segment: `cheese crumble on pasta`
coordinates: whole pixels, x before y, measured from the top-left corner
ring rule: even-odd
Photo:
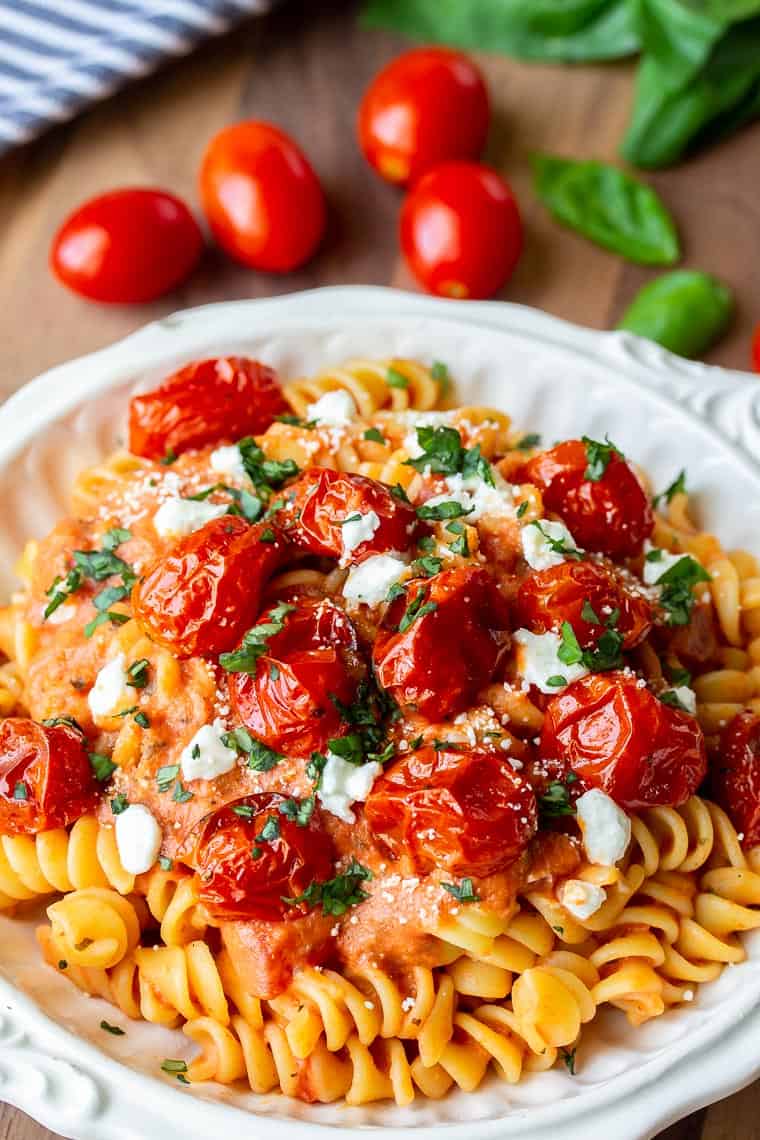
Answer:
[[[456,406],[445,364],[359,360],[283,386],[266,365],[233,356],[193,363],[130,402],[129,448],[79,476],[70,515],[23,552],[20,590],[0,615],[0,908],[12,912],[45,900],[47,920],[37,932],[46,962],[82,990],[110,1001],[127,1017],[184,1028],[188,1058],[166,1061],[164,1071],[185,1081],[239,1082],[311,1101],[411,1100],[476,1088],[487,1075],[515,1083],[523,1072],[576,1063],[575,1048],[600,1005],[616,1006],[634,1026],[694,998],[697,986],[747,955],[739,934],[760,925],[760,568],[749,553],[728,551],[691,521],[683,472],[657,497],[611,440],[570,439],[546,449],[498,410]]]

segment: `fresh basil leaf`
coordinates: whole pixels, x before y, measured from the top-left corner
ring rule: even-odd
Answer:
[[[532,158],[536,193],[555,218],[596,243],[637,263],[647,265],[671,265],[680,257],[678,236],[672,219],[654,190],[615,167],[602,162],[566,159],[548,155],[536,155]]]
[[[634,5],[627,0],[367,0],[363,9],[363,22],[370,26],[387,28],[425,42],[442,42],[458,47],[504,53],[526,59],[557,61],[577,61],[621,58],[636,52],[640,43]]]
[[[672,352],[685,357],[699,357],[717,340],[728,324],[733,312],[734,305],[731,290],[709,274],[692,270],[677,270],[654,279],[642,287],[616,327],[656,342]]]

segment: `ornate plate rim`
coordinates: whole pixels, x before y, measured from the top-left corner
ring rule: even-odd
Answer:
[[[442,301],[384,288],[351,286],[319,289],[272,299],[226,302],[185,310],[150,324],[109,347],[55,367],[25,385],[0,408],[0,465],[6,465],[33,434],[81,403],[90,394],[119,384],[140,368],[160,365],[163,357],[200,350],[211,330],[219,340],[259,328],[317,327],[340,313],[341,321],[420,317],[440,318],[477,328],[490,328],[549,344],[614,368],[619,376],[700,421],[714,444],[728,449],[760,480],[760,387],[750,374],[693,363],[671,355],[657,345],[625,333],[607,333],[581,328],[528,307],[504,302],[471,303]],[[0,976],[0,1098],[14,1104],[45,1125],[77,1140],[121,1140],[130,1135],[135,1104],[141,1104],[133,1135],[152,1140],[179,1126],[187,1140],[198,1140],[233,1118],[239,1135],[278,1140],[286,1133],[295,1140],[312,1140],[324,1124],[257,1116],[221,1102],[216,1105],[127,1068],[49,1018],[32,1000]],[[590,1130],[611,1129],[617,1140],[645,1140],[683,1115],[740,1089],[760,1074],[753,1048],[760,1025],[760,1003],[753,1003],[738,1018],[719,1013],[689,1039],[688,1049],[679,1043],[634,1071],[585,1093],[580,1111],[574,1098],[529,1114],[518,1110],[506,1118],[456,1124],[393,1128],[395,1137],[423,1140],[435,1129],[445,1128],[452,1140],[491,1140],[508,1134],[544,1140],[561,1124],[566,1140],[586,1140]],[[90,1090],[89,1109],[76,1117],[63,1111],[55,1091],[75,1076]],[[346,1125],[346,1134],[368,1131]]]

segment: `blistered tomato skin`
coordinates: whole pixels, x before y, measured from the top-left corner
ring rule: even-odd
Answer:
[[[129,428],[129,449],[134,454],[155,460],[225,440],[233,441],[245,436],[264,432],[276,416],[289,410],[275,372],[259,362],[242,357],[219,357],[191,363],[168,378],[156,389],[133,398],[130,403]]]
[[[537,829],[537,806],[531,786],[498,754],[485,751],[460,751],[423,748],[393,763],[376,782],[365,806],[365,817],[375,837],[394,856],[408,855],[422,874],[440,868],[454,875],[488,876],[505,870],[522,852]]]
[[[279,812],[287,797],[278,794],[260,793],[245,797],[207,815],[194,830],[192,860],[197,870],[200,898],[214,918],[226,921],[256,919],[273,922],[302,917],[306,906],[291,906],[283,900],[300,896],[313,880],[325,881],[333,875],[333,853],[331,841],[320,825],[317,811],[306,827],[301,827]]]
[[[649,499],[630,465],[614,451],[604,472],[596,482],[586,478],[588,458],[586,447],[581,440],[569,440],[532,458],[515,475],[516,481],[534,483],[541,490],[545,507],[561,516],[581,548],[605,554],[614,559],[640,554],[645,539],[653,532],[654,520]]]
[[[760,843],[760,716],[747,711],[737,715],[726,725],[721,733],[719,751],[711,771],[711,785],[716,801],[724,808],[741,838],[742,845],[749,847]]]
[[[651,606],[645,598],[626,587],[624,579],[604,565],[585,561],[567,561],[562,564],[529,574],[520,585],[516,600],[516,614],[519,625],[537,634],[552,630],[559,631],[564,621],[570,623],[582,648],[595,648],[606,627],[604,623],[610,614],[620,611],[614,627],[624,638],[623,648],[628,650],[640,643],[651,629],[653,618]],[[582,616],[585,602],[589,604],[601,623],[589,622]]]
[[[450,159],[477,159],[484,149],[490,118],[488,93],[480,71],[465,54],[446,48],[433,47],[409,51],[390,62],[372,81],[361,102],[358,123],[360,145],[369,163],[388,181],[403,185],[410,184],[437,164]]]
[[[270,576],[286,557],[285,545],[279,536],[272,542],[261,542],[262,531],[273,528],[268,524],[250,525],[239,517],[223,516],[209,522],[193,533],[179,540],[168,553],[159,556],[132,589],[132,603],[134,616],[145,633],[154,641],[179,657],[199,655],[213,656],[234,648],[259,614],[261,593]]]
[[[589,788],[599,788],[624,808],[631,809],[654,806],[678,806],[695,793],[706,774],[707,762],[704,736],[695,718],[658,700],[634,675],[618,671],[589,675],[574,683],[547,703],[539,755],[546,760],[561,760]]]
[[[350,554],[350,562],[359,562],[370,555],[394,550],[401,552],[408,550],[418,529],[418,520],[413,507],[395,497],[388,486],[362,475],[340,473],[326,468],[311,468],[302,472],[299,478],[288,487],[286,505],[279,517],[289,541],[311,554],[327,557],[341,558],[343,551],[343,521],[357,514],[364,516],[373,510],[380,522],[372,537],[359,544]]]
[[[283,630],[269,638],[266,653],[259,659],[255,676],[244,673],[230,673],[228,684],[232,708],[245,726],[268,747],[291,756],[307,756],[313,751],[326,752],[328,739],[341,735],[345,726],[336,701],[349,706],[355,696],[358,681],[365,670],[360,661],[355,628],[344,612],[328,600],[302,598],[296,604],[298,608],[283,617]],[[261,619],[265,623],[269,617],[266,610]]]
[[[180,284],[191,272],[200,258],[204,244],[202,233],[194,217],[183,201],[165,191],[141,188],[127,188],[113,191],[90,199],[68,217],[55,236],[50,253],[50,264],[57,278],[71,290],[91,300],[108,303],[138,303],[153,300]]]
[[[327,220],[327,207],[319,179],[298,144],[283,131],[266,122],[247,121],[224,128],[211,141],[202,160],[200,186],[204,211],[216,240],[229,255],[245,265],[269,272],[287,272],[306,262],[315,252],[323,237]]]
[[[490,682],[508,639],[500,632],[509,629],[509,614],[489,572],[475,567],[461,567],[442,572],[429,579],[417,579],[409,582],[404,594],[389,607],[375,642],[373,657],[375,674],[379,683],[403,708],[412,709],[432,721],[455,715],[472,703],[478,691]],[[410,605],[420,613],[403,631],[398,631]]]
[[[66,724],[48,727],[26,718],[8,718],[0,721],[0,831],[4,834],[36,834],[42,831],[69,826],[82,816],[93,810],[98,800],[98,789],[89,761],[85,740],[81,732]]]

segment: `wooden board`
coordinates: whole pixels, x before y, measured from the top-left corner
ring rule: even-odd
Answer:
[[[303,0],[210,46],[0,162],[0,226],[2,257],[0,280],[0,398],[50,365],[110,343],[151,319],[181,307],[232,298],[266,296],[324,284],[375,283],[414,288],[398,254],[395,227],[401,196],[370,173],[355,144],[354,123],[359,95],[375,71],[406,45],[394,36],[358,29],[351,2]],[[317,258],[305,270],[284,278],[255,274],[210,251],[191,282],[163,301],[143,307],[99,307],[63,291],[46,270],[50,239],[65,214],[86,196],[123,184],[164,185],[197,205],[196,170],[207,139],[224,124],[245,117],[271,118],[301,139],[323,179],[332,207],[329,237]],[[529,152],[542,149],[573,156],[613,158],[629,112],[632,70],[629,64],[567,68],[523,64],[499,56],[479,57],[489,82],[496,117],[488,157],[510,179],[521,202],[527,239],[525,255],[504,296],[596,328],[610,328],[650,272],[629,265],[556,226],[530,193]],[[651,178],[679,222],[687,265],[711,271],[732,284],[739,310],[730,332],[708,357],[713,363],[748,368],[750,331],[760,316],[760,124],[706,154]],[[760,1084],[666,1130],[660,1140],[756,1140],[760,1135]],[[54,1135],[6,1105],[0,1109],[0,1140],[50,1140]]]

